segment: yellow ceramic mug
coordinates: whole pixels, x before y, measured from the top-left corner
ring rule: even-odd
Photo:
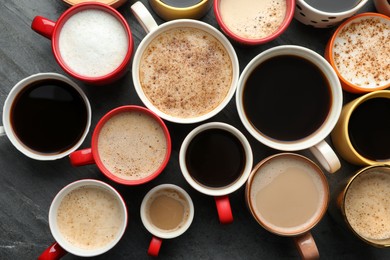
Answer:
[[[167,21],[177,19],[185,19],[183,18],[192,19],[197,19],[203,17],[210,8],[212,4],[212,0],[191,0],[183,1],[161,0],[149,0],[151,6],[156,13],[163,19]]]
[[[382,90],[369,93],[359,97],[344,106],[339,119],[331,134],[332,141],[335,148],[339,155],[349,162],[356,165],[372,165],[380,163],[390,164],[390,90]]]

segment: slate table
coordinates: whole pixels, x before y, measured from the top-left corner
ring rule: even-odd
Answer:
[[[181,142],[190,131],[199,124],[191,125],[182,125],[166,122],[172,137],[173,151],[167,167],[159,177],[147,184],[135,187],[129,187],[113,183],[104,177],[94,165],[74,168],[70,164],[68,158],[48,162],[36,161],[25,156],[16,149],[6,137],[0,138],[0,259],[36,259],[43,250],[53,242],[48,223],[48,212],[51,201],[60,189],[71,182],[85,178],[92,178],[105,181],[114,186],[123,196],[128,206],[129,222],[123,238],[112,250],[95,259],[147,259],[147,249],[151,236],[143,226],[140,217],[139,210],[142,199],[147,192],[156,185],[164,183],[174,183],[184,188],[192,197],[195,207],[195,217],[192,225],[186,233],[177,238],[164,242],[160,254],[159,259],[299,259],[299,255],[291,239],[274,235],[261,228],[252,217],[244,204],[244,186],[230,196],[234,217],[234,223],[224,226],[219,224],[213,198],[199,193],[186,183],[180,172],[178,157]],[[2,107],[11,88],[20,80],[32,74],[43,72],[55,72],[65,74],[52,56],[50,41],[33,32],[30,27],[32,19],[37,15],[42,15],[54,21],[69,7],[60,0],[1,0],[0,5],[0,103]],[[326,213],[325,217],[312,231],[321,255],[322,259],[390,259],[390,249],[378,249],[364,243],[357,238],[330,214]],[[91,129],[81,148],[89,147],[94,127],[103,114],[114,108],[122,105],[133,104],[142,105],[134,89],[129,66],[127,75],[113,84],[99,87],[80,84],[90,100],[93,112]],[[335,29],[314,29],[293,20],[287,31],[275,40],[265,45],[249,48],[235,46],[240,62],[240,72],[255,55],[271,47],[288,44],[293,44],[307,47],[323,55],[327,40]],[[233,99],[223,111],[208,121],[222,121],[233,125],[244,133],[252,145],[255,163],[268,156],[279,152],[266,147],[255,140],[244,128],[239,119]],[[118,8],[130,25],[134,37],[135,49],[146,34],[129,10],[133,0]],[[342,179],[349,176],[360,167],[350,165],[342,160],[342,169],[332,175],[326,174],[332,191]],[[211,8],[202,20],[218,28],[213,12]],[[371,0],[361,11],[376,11]],[[343,92],[345,102],[358,96]],[[297,153],[312,157],[307,151],[300,151]],[[152,13],[159,24],[163,22],[156,14]],[[63,259],[78,259],[74,256],[68,255]],[[151,10],[148,0],[141,1]]]

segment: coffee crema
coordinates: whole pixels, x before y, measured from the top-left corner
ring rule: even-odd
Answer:
[[[140,64],[139,75],[141,87],[149,101],[161,111],[168,115],[181,118],[193,118],[206,114],[214,109],[223,102],[231,87],[233,71],[232,64],[229,54],[223,45],[213,36],[207,32],[196,28],[184,27],[180,28],[174,28],[163,32],[153,39],[143,52]]]
[[[124,216],[121,204],[115,196],[109,191],[99,187],[87,186],[83,186],[73,190],[62,199],[57,211],[57,224],[59,231],[66,241],[78,248],[90,250],[102,248],[116,239],[121,229],[122,224],[124,220]]]
[[[143,112],[133,111],[129,111],[116,114],[106,121],[99,133],[98,140],[98,150],[99,156],[104,166],[113,174],[122,179],[131,180],[137,180],[145,178],[154,173],[161,166],[167,155],[167,140],[162,126],[152,117]]]

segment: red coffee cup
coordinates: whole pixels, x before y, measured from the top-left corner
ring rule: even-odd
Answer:
[[[116,10],[108,5],[96,2],[92,3],[85,2],[75,5],[66,10],[59,18],[56,22],[50,20],[44,17],[36,16],[31,24],[31,28],[38,33],[52,41],[52,50],[56,60],[63,70],[73,77],[90,84],[96,84],[100,85],[110,83],[119,78],[125,73],[131,57],[133,49],[133,41],[131,32],[129,26],[123,16]]]
[[[91,164],[96,164],[97,166],[106,177],[118,183],[126,185],[139,185],[150,181],[157,177],[165,168],[169,160],[171,152],[171,139],[168,129],[162,119],[149,110],[143,107],[131,105],[116,108],[110,111],[101,118],[94,130],[92,137],[91,148],[88,148],[76,151],[70,154],[70,161],[73,166],[79,166]]]

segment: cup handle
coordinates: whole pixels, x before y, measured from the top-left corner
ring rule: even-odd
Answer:
[[[5,130],[3,126],[0,126],[0,136],[2,136],[6,135],[6,134]]]
[[[228,224],[233,222],[233,216],[230,203],[229,198],[226,194],[225,196],[216,196],[214,197],[215,199],[217,209],[219,220],[221,224]]]
[[[319,259],[319,252],[313,237],[310,232],[307,232],[303,234],[295,237],[294,236],[294,241],[297,248],[300,254],[302,259]]]
[[[55,22],[44,17],[40,16],[36,16],[33,20],[31,26],[32,29],[36,32],[49,39],[51,39],[53,34],[53,31],[55,26]]]
[[[79,150],[71,153],[69,156],[71,164],[76,167],[85,165],[94,164],[95,162],[91,148],[87,148],[85,149]]]
[[[62,258],[63,256],[67,254],[67,252],[56,242],[55,242],[45,250],[38,258],[38,260],[54,260]]]
[[[162,243],[162,239],[157,237],[153,236],[151,241],[149,245],[148,251],[148,255],[155,257],[157,257],[159,253]]]
[[[137,20],[143,28],[144,29],[146,33],[148,33],[156,29],[157,29],[158,26],[151,14],[144,5],[139,1],[138,1],[131,6],[131,10]]]
[[[310,147],[310,150],[317,159],[322,166],[330,173],[333,173],[340,169],[341,165],[340,161],[337,156],[336,154],[330,146],[331,145],[327,144],[324,140],[312,147]]]

